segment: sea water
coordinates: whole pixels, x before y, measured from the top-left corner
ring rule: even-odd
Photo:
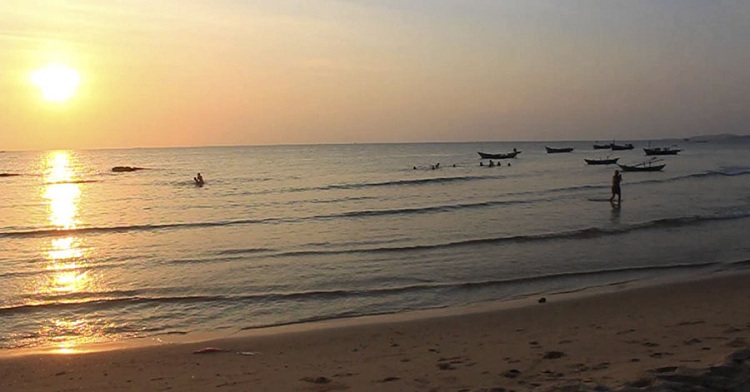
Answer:
[[[614,166],[586,166],[584,158],[618,157],[623,164],[643,162],[645,142],[633,141],[637,148],[627,151],[592,150],[592,142],[390,144],[230,147],[26,152],[0,153],[2,196],[0,204],[0,347],[8,352],[27,347],[76,347],[84,343],[205,333],[227,335],[258,327],[471,304],[558,293],[629,282],[747,268],[750,257],[750,144],[744,143],[661,141],[664,146],[680,143],[680,155],[662,157],[666,167],[662,172],[623,173],[623,200],[620,205],[607,203]],[[490,168],[476,152],[505,153],[515,148],[523,153]],[[572,153],[546,154],[544,145],[576,148]],[[133,172],[112,172],[114,165],[144,168]],[[192,178],[200,171],[206,184],[198,188]]]

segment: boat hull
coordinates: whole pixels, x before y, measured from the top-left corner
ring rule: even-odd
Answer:
[[[656,147],[658,148],[644,148],[644,150],[645,154],[649,156],[662,155],[676,155],[682,150],[678,149],[664,148],[660,148]]]
[[[509,159],[516,158],[517,155],[521,153],[521,151],[512,151],[514,152],[506,153],[495,154],[479,152],[477,153],[480,155],[481,159]]]
[[[569,148],[553,148],[545,146],[546,152],[549,153],[568,153],[573,151],[575,149],[573,148],[567,147]]]
[[[652,172],[659,171],[663,170],[666,164],[651,165],[635,166],[618,164],[618,165],[623,171],[632,172]]]
[[[592,165],[608,165],[615,164],[618,162],[619,158],[615,158],[611,159],[584,159],[587,164]]]

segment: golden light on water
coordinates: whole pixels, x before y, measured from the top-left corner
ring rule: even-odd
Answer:
[[[89,249],[83,246],[82,240],[74,234],[51,239],[48,247],[44,250],[47,262],[45,276],[36,282],[35,293],[48,297],[55,297],[72,294],[98,292],[100,288],[95,275],[87,267]],[[82,194],[81,186],[77,181],[77,166],[71,153],[66,151],[49,152],[44,159],[45,173],[45,184],[41,193],[48,206],[48,219],[53,228],[61,230],[74,230],[79,224],[79,205]],[[58,353],[72,353],[80,351],[77,347],[83,344],[103,340],[101,327],[85,318],[75,319],[50,319],[39,330],[40,339],[55,346]]]
[[[70,321],[66,320],[54,319],[48,321],[48,324],[40,330],[40,335],[45,336],[53,343],[55,347],[51,352],[59,354],[71,354],[83,352],[79,347],[84,344],[97,342],[101,340],[102,333],[99,328],[95,327],[96,323],[86,319],[81,319]]]
[[[44,197],[49,200],[50,216],[51,223],[56,227],[62,229],[74,229],[76,224],[75,220],[77,213],[77,201],[81,193],[77,184],[52,184],[47,187]]]
[[[46,291],[49,293],[73,293],[85,291],[85,289],[91,286],[91,281],[86,271],[72,270],[66,270],[64,271],[57,271],[52,273],[46,287]]]
[[[56,261],[64,261],[70,259],[83,257],[83,252],[78,246],[74,237],[64,237],[66,238],[53,239],[51,242],[52,248],[48,252],[48,259]],[[63,265],[57,264],[57,269],[69,269],[77,266],[74,263],[69,265],[61,264]]]

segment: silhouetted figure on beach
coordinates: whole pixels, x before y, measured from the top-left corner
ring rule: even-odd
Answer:
[[[203,178],[201,174],[202,173],[197,173],[197,175],[194,179],[196,185],[201,186],[205,183]]]
[[[615,170],[614,174],[612,178],[612,186],[611,190],[612,194],[609,200],[610,202],[614,201],[615,196],[617,196],[617,202],[620,203],[621,201],[621,185],[622,177],[619,170]]]

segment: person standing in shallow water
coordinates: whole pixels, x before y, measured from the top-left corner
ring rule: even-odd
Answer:
[[[620,203],[621,201],[621,185],[622,177],[619,170],[615,170],[614,174],[612,178],[612,189],[611,187],[612,194],[609,200],[610,202],[614,201],[615,196],[617,196],[617,202]]]

